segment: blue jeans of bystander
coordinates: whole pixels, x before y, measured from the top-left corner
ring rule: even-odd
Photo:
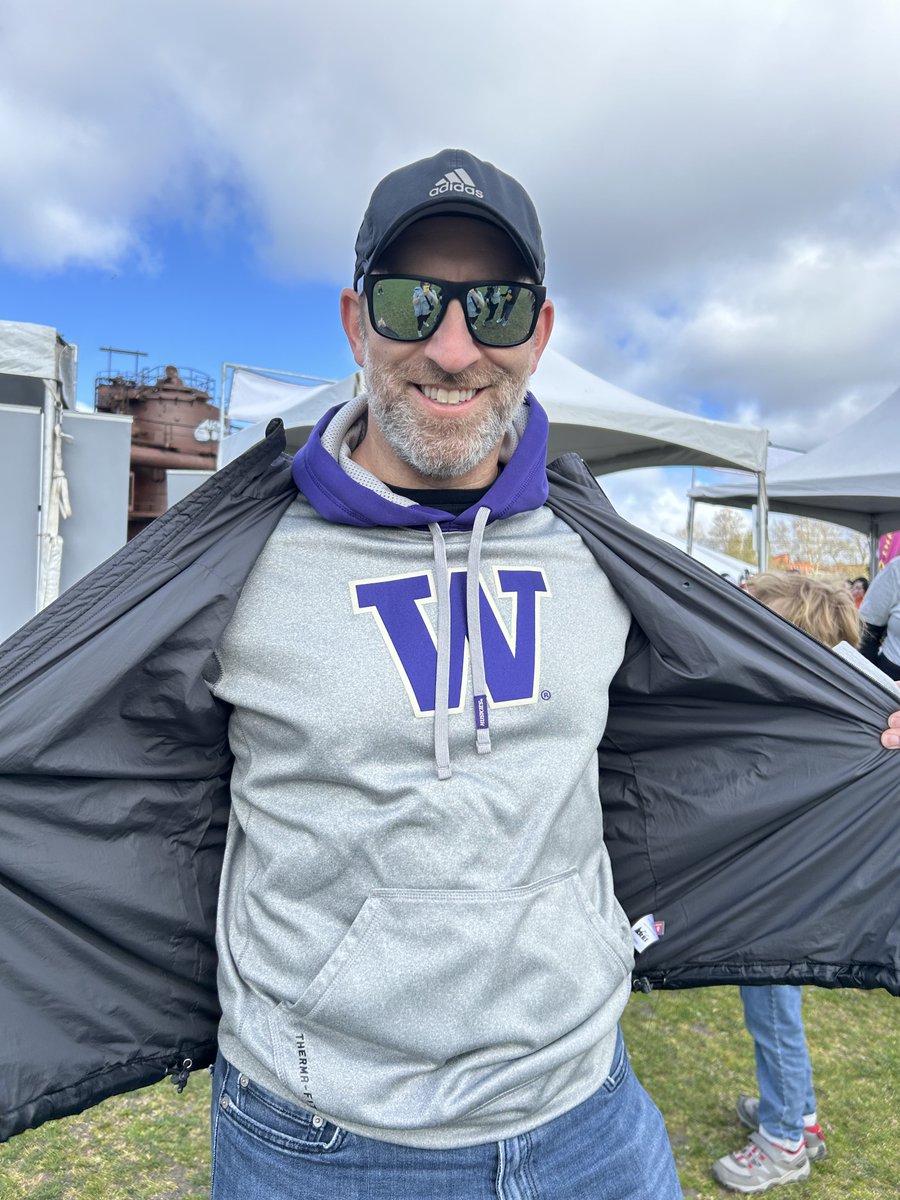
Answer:
[[[802,989],[795,986],[779,985],[775,986],[742,986],[740,990],[744,1008],[745,1024],[754,1041],[757,1075],[760,1095],[759,1124],[772,1139],[795,1141],[803,1137],[804,1116],[815,1112],[811,1064],[801,1015]]]

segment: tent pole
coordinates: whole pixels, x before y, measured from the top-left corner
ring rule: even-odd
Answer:
[[[57,392],[55,381],[44,378],[44,391],[42,421],[41,485],[38,533],[38,548],[36,582],[35,613],[41,610],[46,576],[49,569],[49,528],[54,446],[54,432],[56,421]]]
[[[768,504],[765,471],[757,472],[758,486],[757,519],[758,523],[757,532],[757,546],[758,568],[762,573],[768,569]]]
[[[879,537],[877,531],[877,520],[873,515],[870,520],[869,543],[869,581],[873,581],[878,571],[879,559]]]
[[[687,525],[686,538],[686,554],[692,555],[695,532],[695,499],[689,493],[689,501]],[[691,493],[696,485],[696,467],[691,467],[691,482],[690,489]]]
[[[217,469],[221,469],[223,456],[223,447],[225,436],[225,399],[226,377],[229,363],[222,363],[220,400],[219,425],[217,455]]]

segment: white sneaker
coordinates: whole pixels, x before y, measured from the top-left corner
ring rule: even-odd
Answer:
[[[744,1194],[761,1193],[779,1185],[803,1180],[809,1177],[810,1167],[805,1144],[795,1151],[789,1151],[771,1142],[758,1132],[751,1134],[750,1141],[742,1150],[722,1157],[714,1163],[712,1170],[716,1179],[727,1188]]]
[[[820,1123],[803,1128],[804,1138],[808,1157],[810,1162],[821,1161],[827,1156],[827,1147],[825,1138]],[[754,1130],[759,1129],[759,1098],[741,1094],[736,1104],[736,1112],[738,1117],[747,1128]]]

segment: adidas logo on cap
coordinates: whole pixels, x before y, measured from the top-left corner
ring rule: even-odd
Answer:
[[[459,168],[445,174],[429,192],[429,196],[434,197],[450,192],[464,193],[480,199],[484,197],[484,193],[476,187],[475,183],[464,169]]]

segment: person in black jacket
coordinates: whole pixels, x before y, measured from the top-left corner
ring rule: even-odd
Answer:
[[[528,1188],[561,1200],[673,1199],[681,1194],[662,1117],[632,1073],[617,1022],[630,990],[635,946],[659,937],[649,914],[632,926],[616,898],[602,827],[596,752],[606,722],[608,688],[624,657],[632,615],[581,539],[545,506],[547,419],[527,385],[552,329],[539,224],[520,184],[463,151],[448,151],[394,172],[376,187],[360,233],[354,286],[340,296],[344,329],[366,379],[366,395],[323,417],[292,465],[300,495],[284,514],[250,574],[206,676],[213,696],[231,709],[232,811],[223,865],[217,937],[222,1018],[214,1083],[213,1200],[252,1188],[274,1200],[301,1192],[345,1200],[376,1188],[398,1200],[431,1200]],[[381,323],[393,295],[411,279],[435,299],[429,322],[401,337]],[[499,322],[485,327],[471,298],[498,280],[506,302]],[[474,180],[445,193],[436,180]]]
[[[552,325],[537,215],[519,184],[462,151],[448,151],[391,176],[377,188],[358,239],[356,285],[342,295],[342,318],[372,391],[324,419],[291,465],[278,427],[26,627],[0,654],[0,960],[0,1007],[10,1036],[0,1041],[1,1137],[171,1073],[178,1081],[212,1060],[221,1001],[214,1117],[216,1193],[362,1195],[375,1178],[389,1196],[495,1194],[499,1185],[575,1198],[678,1195],[661,1118],[631,1075],[615,1023],[633,980],[643,988],[777,980],[900,989],[891,913],[871,900],[893,876],[896,844],[895,764],[875,749],[887,713],[884,695],[736,590],[616,516],[576,455],[545,466],[547,420],[526,385]],[[440,283],[440,304],[422,338],[381,316],[381,301],[410,279]],[[514,325],[473,329],[464,302],[468,289],[500,280],[519,288]],[[766,844],[815,807],[814,853],[775,871]],[[801,918],[816,902],[828,943]],[[217,988],[211,939],[219,877]],[[860,803],[852,833],[844,821],[847,795]],[[900,713],[882,743],[900,742]]]

